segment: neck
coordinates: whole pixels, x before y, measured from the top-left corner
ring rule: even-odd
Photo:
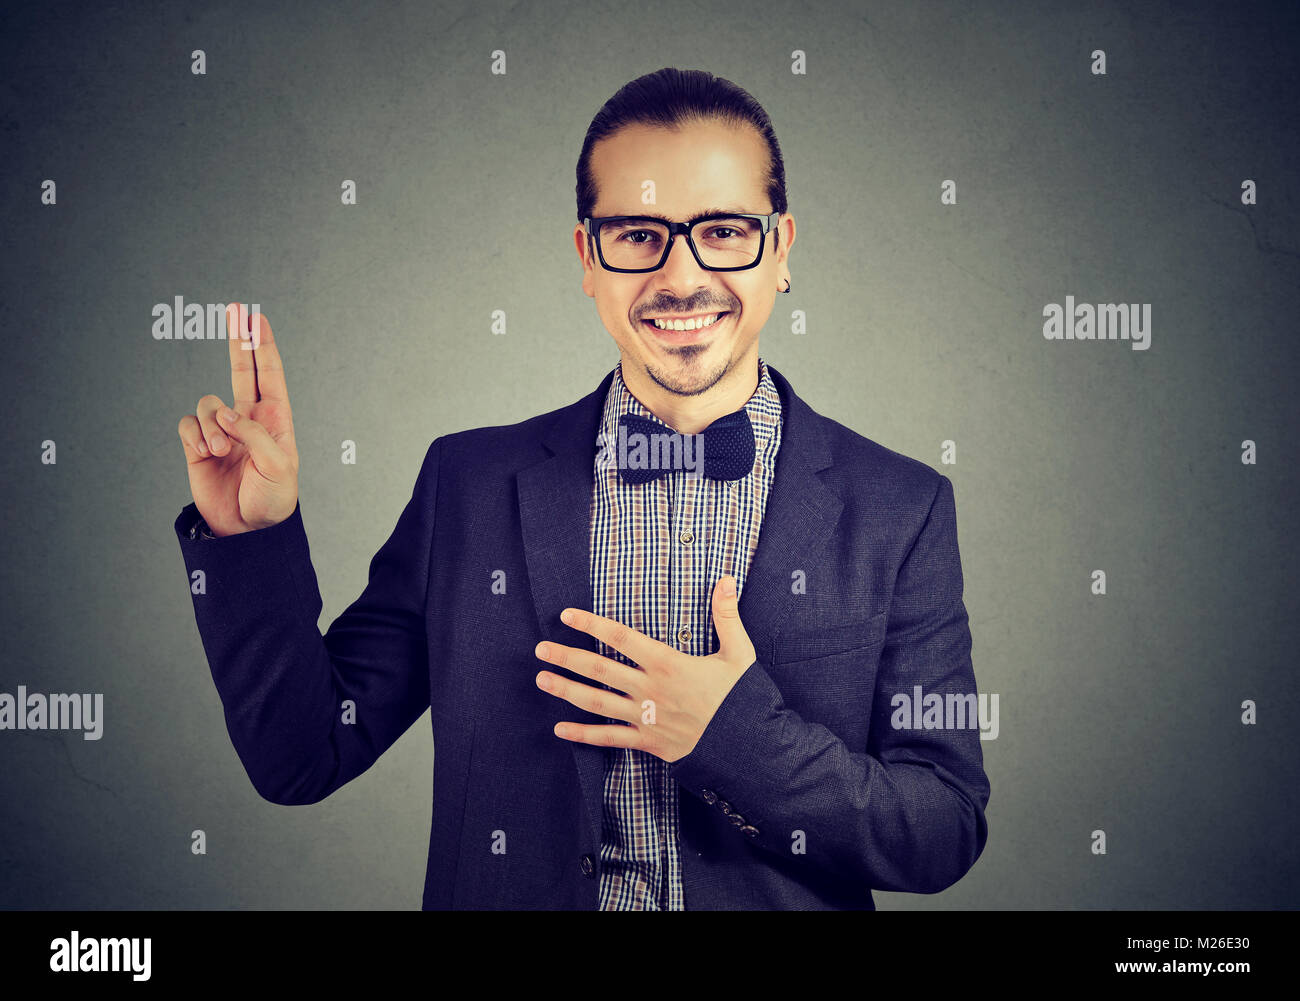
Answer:
[[[683,395],[671,392],[656,382],[642,369],[634,364],[621,364],[621,373],[624,383],[635,398],[655,417],[680,434],[698,434],[721,417],[742,409],[757,390],[759,377],[758,355],[756,349],[751,352],[705,392],[694,395]]]

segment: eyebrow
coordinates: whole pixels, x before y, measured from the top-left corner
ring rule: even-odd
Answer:
[[[736,216],[762,213],[748,213],[738,209],[728,208],[709,208],[700,213],[693,216],[685,221],[691,223],[713,216]],[[641,219],[651,219],[666,223],[673,222],[665,216],[652,214],[641,213],[634,215],[623,216],[620,218]]]

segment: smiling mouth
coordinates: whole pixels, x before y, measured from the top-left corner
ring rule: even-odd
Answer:
[[[730,315],[730,311],[719,311],[710,313],[692,314],[688,316],[665,316],[642,319],[642,323],[658,331],[671,332],[695,332],[709,329],[717,324]]]

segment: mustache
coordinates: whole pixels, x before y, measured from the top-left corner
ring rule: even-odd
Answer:
[[[703,304],[685,303],[680,305],[660,304],[650,304],[640,312],[638,319],[643,319],[648,316],[673,315],[685,316],[706,313],[718,313],[734,311],[734,306],[729,304],[701,303]]]

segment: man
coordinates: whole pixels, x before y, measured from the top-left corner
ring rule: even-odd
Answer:
[[[320,636],[320,602],[297,498],[298,461],[282,364],[267,320],[230,310],[233,413],[209,395],[180,424],[194,500],[175,521],[187,569],[206,571],[206,594],[194,596],[196,617],[236,750],[261,796],[282,804],[315,803],[362,772],[429,707],[435,741],[433,814],[424,908],[732,909],[873,909],[871,888],[935,893],[961,878],[984,849],[988,792],[977,728],[895,728],[894,695],[975,696],[950,480],[815,413],[758,354],[758,336],[779,291],[787,291],[795,224],[786,207],[783,160],[766,114],[746,92],[709,74],[666,69],[627,84],[595,116],[578,163],[576,247],[584,268],[583,287],[619,348],[620,364],[582,401],[512,426],[474,429],[434,440],[395,531],[374,558],[364,593]]]

